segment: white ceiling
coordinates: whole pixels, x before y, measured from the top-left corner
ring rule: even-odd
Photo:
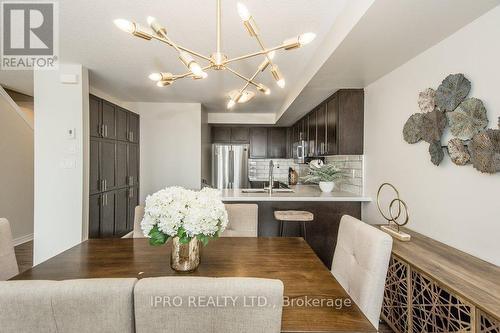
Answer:
[[[170,87],[158,88],[147,77],[151,72],[166,71],[177,73],[187,72],[173,49],[156,41],[147,41],[133,37],[117,29],[112,22],[117,18],[124,18],[139,22],[146,28],[146,17],[152,15],[167,27],[170,38],[180,44],[208,56],[215,51],[216,0],[161,0],[141,1],[119,0],[66,0],[59,2],[60,20],[60,58],[62,62],[82,63],[90,69],[90,78],[92,86],[123,101],[140,102],[200,102],[210,111],[225,111],[226,100],[225,96],[230,90],[242,87],[245,82],[226,71],[208,71],[209,77],[201,81],[186,79],[177,81]],[[258,24],[264,43],[269,47],[280,44],[287,38],[311,31],[317,34],[317,40],[302,49],[277,53],[275,60],[287,80],[287,87],[283,90],[277,87],[268,70],[258,78],[273,91],[269,97],[258,93],[251,103],[237,106],[233,112],[259,112],[274,113],[280,108],[287,93],[300,76],[324,37],[331,27],[336,16],[342,9],[346,0],[239,0],[246,4]],[[237,0],[222,0],[222,50],[230,57],[260,51],[257,41],[248,35],[237,13]],[[250,77],[263,57],[236,63],[231,67]],[[2,73],[2,81],[13,87],[12,76],[22,79],[21,87],[32,77],[30,73]],[[22,91],[33,89],[24,87]]]
[[[238,123],[238,114],[265,113],[273,119],[276,113],[280,125],[289,125],[339,88],[364,87],[448,36],[498,4],[499,0],[245,0],[239,0],[245,3],[256,19],[265,42],[269,46],[281,43],[284,39],[311,30],[319,35],[314,42],[301,49],[277,53],[275,59],[287,80],[287,87],[282,90],[275,85],[268,71],[259,77],[272,91],[271,96],[258,95],[255,99],[230,111],[235,116],[227,118]],[[60,57],[62,62],[81,63],[90,69],[90,80],[93,87],[123,101],[140,102],[200,102],[211,112],[221,112],[217,117],[223,123],[226,103],[225,95],[229,90],[240,87],[243,82],[229,73],[210,71],[208,78],[202,81],[182,80],[167,88],[158,88],[146,77],[150,72],[161,71],[185,72],[173,49],[157,42],[133,38],[117,29],[112,22],[116,17],[136,20],[144,25],[147,16],[153,15],[166,26],[172,39],[182,45],[208,55],[215,50],[215,0],[157,0],[141,1],[119,0],[65,0],[60,2]],[[236,9],[237,0],[222,0],[223,12],[223,49],[230,57],[259,50],[256,41],[250,38],[242,25]],[[0,83],[21,92],[32,94],[32,72],[0,71]],[[234,68],[250,77],[261,58],[235,64]]]

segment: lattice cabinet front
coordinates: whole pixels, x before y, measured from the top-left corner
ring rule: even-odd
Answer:
[[[408,314],[409,310],[408,306],[409,302],[409,282],[410,284],[409,266],[404,261],[400,260],[394,256],[391,256],[386,283],[384,294],[384,304],[382,310],[382,318],[393,326],[393,329],[399,332],[408,332],[408,322],[409,318]]]
[[[477,332],[482,333],[500,333],[500,320],[488,315],[479,309],[477,312]]]
[[[473,314],[475,310],[473,306],[468,304],[445,289],[441,287],[422,273],[412,270],[411,273],[412,295],[411,311],[412,323],[412,332],[472,332],[474,325],[474,318]]]
[[[419,271],[397,256],[393,255],[390,260],[384,295],[384,301],[381,316],[391,327],[396,333],[436,333],[440,332],[447,333],[457,332],[488,333],[500,333],[500,320],[485,313],[475,306],[453,292],[448,288],[439,284],[423,272]]]

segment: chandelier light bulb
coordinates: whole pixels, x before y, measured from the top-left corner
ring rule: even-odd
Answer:
[[[238,1],[237,6],[238,14],[243,21],[247,21],[249,20],[251,16],[249,11],[247,7],[243,4],[239,2]]]
[[[252,99],[255,95],[256,94],[252,91],[248,91],[246,90],[242,92],[241,97],[236,101],[239,103],[245,103]]]
[[[308,44],[313,41],[316,37],[316,34],[311,32],[307,32],[309,33],[305,33],[298,36],[298,41],[301,46],[307,45]]]
[[[114,22],[115,25],[121,30],[131,34],[135,32],[136,31],[136,27],[135,23],[129,21],[124,19],[115,19]]]
[[[149,26],[151,26],[158,21],[155,20],[157,19],[151,16],[148,16],[147,18],[147,22]]]
[[[160,73],[151,73],[148,77],[150,80],[155,81],[160,81],[162,78],[162,74]]]
[[[232,99],[231,98],[227,104],[227,109],[232,109],[235,105],[236,104],[234,100]]]
[[[206,74],[202,69],[200,65],[194,61],[192,61],[189,65],[188,67],[191,72],[196,76],[199,77],[203,77],[204,73]]]
[[[277,85],[281,88],[284,88],[286,83],[284,78],[281,78],[281,79],[277,81]]]
[[[270,95],[271,92],[269,88],[263,84],[260,84],[257,88],[258,90],[266,95]]]

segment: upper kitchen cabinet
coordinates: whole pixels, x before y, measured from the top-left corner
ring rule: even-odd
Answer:
[[[363,155],[364,104],[364,91],[361,89],[345,89],[338,91],[304,117],[307,122],[305,126],[305,135],[304,139],[308,142],[308,151],[307,156],[311,157],[331,155]],[[304,121],[302,119],[292,126],[294,142],[300,141],[296,129],[304,127]]]
[[[286,158],[287,133],[286,128],[275,127],[277,128],[269,128],[268,131],[267,148],[268,146],[267,154],[267,158]]]
[[[129,137],[129,129],[128,124],[129,112],[126,110],[122,108],[117,107],[116,110],[116,139],[119,140],[123,141],[127,141]]]
[[[249,137],[250,135],[248,127],[212,127],[212,142],[217,143],[225,143],[244,144],[249,143]]]
[[[89,117],[90,137],[101,137],[102,123],[102,100],[90,94],[89,101]]]
[[[309,113],[308,118],[308,139],[307,137],[308,143],[308,156],[317,156],[316,144],[317,140],[317,110],[314,110]]]
[[[231,127],[230,139],[231,143],[243,143],[241,144],[249,143],[249,128],[247,127],[233,127],[232,129]]]
[[[231,139],[231,128],[229,127],[212,127],[212,142],[217,143],[230,143]]]
[[[338,155],[359,155],[363,154],[363,141],[364,119],[364,91],[361,89],[350,89],[348,90],[340,90],[338,93],[339,102],[338,123]]]
[[[267,158],[268,134],[267,128],[263,127],[256,127],[254,128],[250,128],[249,132],[250,136],[250,158]]]
[[[316,111],[316,119],[317,127],[316,136],[316,155],[322,156],[326,154],[326,104],[322,104]]]
[[[116,124],[115,120],[116,114],[116,108],[113,104],[103,100],[102,103],[102,123],[101,136],[105,138],[116,139]]]
[[[128,141],[134,143],[138,143],[139,141],[140,129],[140,124],[139,115],[135,113],[129,111],[128,116],[129,114],[128,121],[128,126],[129,130],[128,137]]]
[[[326,155],[333,155],[337,154],[338,150],[337,129],[339,104],[339,99],[338,95],[334,95],[327,103],[326,122]]]

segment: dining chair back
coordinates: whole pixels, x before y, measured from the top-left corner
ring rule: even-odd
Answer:
[[[225,204],[225,207],[228,214],[229,223],[226,229],[221,236],[224,237],[257,237],[258,233],[258,206],[255,204]]]
[[[6,281],[0,282],[0,331],[4,333],[33,332],[78,332],[82,333],[109,332],[134,332],[133,297],[133,288],[138,279],[132,278],[122,279],[94,279],[55,281],[43,281],[39,280],[23,281]]]
[[[0,281],[7,280],[19,273],[19,271],[14,249],[13,239],[12,237],[11,228],[8,220],[4,218],[0,218]]]
[[[121,238],[146,238],[143,233],[141,227],[141,222],[144,216],[144,206],[140,205],[139,205],[135,207],[134,214],[134,221],[133,230]]]
[[[383,298],[385,283],[392,246],[392,239],[388,234],[353,217],[345,215],[341,218],[337,242],[334,254],[331,271],[334,276],[374,326],[378,328],[379,321]]]
[[[159,332],[182,333],[186,332],[195,333],[211,333],[228,332],[251,333],[278,333],[281,329],[283,294],[283,284],[280,280],[251,278],[219,278],[197,277],[159,277],[141,279],[137,284],[134,291],[135,320],[137,333],[155,333]]]

